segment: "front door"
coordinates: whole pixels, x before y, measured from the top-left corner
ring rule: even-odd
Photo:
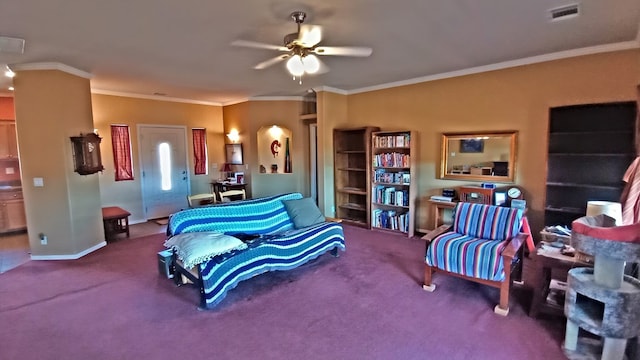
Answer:
[[[186,146],[186,131],[184,127],[176,127],[141,125],[139,129],[139,136],[142,182],[143,205],[146,219],[152,219],[166,217],[175,212],[187,207],[187,196],[189,192],[189,176],[187,167]]]

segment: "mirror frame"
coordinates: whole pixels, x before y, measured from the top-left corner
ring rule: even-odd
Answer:
[[[509,131],[475,132],[473,133],[443,133],[441,138],[440,179],[445,179],[469,181],[477,181],[496,182],[513,183],[515,180],[517,152],[517,139],[518,131],[511,130]],[[457,140],[474,139],[480,137],[510,137],[509,167],[507,176],[482,175],[462,174],[447,174],[448,163],[449,145],[449,140]]]

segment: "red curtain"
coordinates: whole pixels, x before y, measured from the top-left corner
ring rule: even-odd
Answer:
[[[207,161],[206,152],[206,129],[192,129],[193,138],[194,160],[194,169],[195,175],[201,175],[206,174],[206,165]]]
[[[115,174],[115,181],[134,180],[132,168],[131,150],[129,130],[129,127],[125,125],[111,125],[111,132],[113,151]]]

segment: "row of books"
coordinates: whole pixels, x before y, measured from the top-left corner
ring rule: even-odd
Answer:
[[[376,169],[374,173],[374,182],[378,183],[399,184],[410,184],[410,173],[400,172],[388,172],[384,169]]]
[[[395,211],[391,210],[374,209],[372,212],[372,226],[380,228],[384,228],[394,230],[398,230],[404,232],[408,232],[409,226],[409,212],[399,214]]]
[[[391,135],[383,136],[378,135],[374,137],[374,147],[378,148],[391,147],[410,147],[410,134],[406,133],[406,134]]]
[[[375,154],[373,157],[373,167],[410,167],[410,154],[398,153],[392,152],[394,153],[389,153]]]
[[[377,185],[373,187],[372,196],[372,200],[374,203],[390,205],[401,206],[409,206],[409,192],[406,190],[399,190],[395,188],[391,187],[385,187],[381,185]]]

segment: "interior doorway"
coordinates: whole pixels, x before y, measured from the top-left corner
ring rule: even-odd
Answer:
[[[187,166],[186,143],[186,128],[182,126],[169,126],[139,125],[138,129],[140,149],[140,161],[143,211],[146,219],[154,219],[167,217],[171,214],[187,207],[187,196],[189,192],[189,174]]]

